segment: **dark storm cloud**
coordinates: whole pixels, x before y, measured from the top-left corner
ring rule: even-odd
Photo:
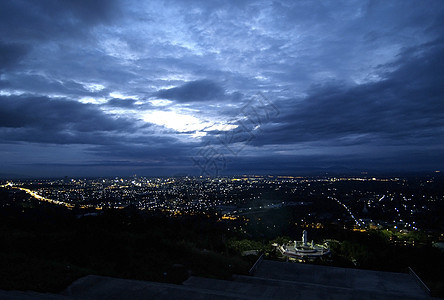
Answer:
[[[444,80],[444,68],[441,62],[444,60],[444,42],[440,40],[412,49],[406,49],[396,62],[381,67],[380,69],[397,68],[393,71],[383,71],[380,75],[385,77],[382,81],[355,86],[335,83],[313,87],[306,98],[289,100],[280,104],[284,110],[280,119],[273,120],[275,124],[271,125],[265,131],[264,135],[254,141],[256,145],[273,144],[288,144],[312,141],[323,141],[334,144],[347,143],[374,143],[405,144],[428,140],[432,143],[441,143],[441,139],[436,139],[436,135],[443,137],[444,123],[444,88],[442,84]]]
[[[364,170],[375,172],[391,172],[395,171],[418,172],[433,170],[439,166],[444,164],[444,160],[440,152],[436,151],[425,152],[419,149],[415,150],[402,149],[395,152],[362,155],[362,153],[349,153],[340,155],[322,154],[300,155],[288,155],[253,157],[244,156],[232,158],[225,169],[221,170],[224,174],[289,174],[296,175],[319,174],[324,174],[328,172],[332,174],[338,173],[343,174],[352,173],[359,174]]]
[[[110,20],[114,13],[115,1],[97,0],[83,0],[79,1],[73,0],[66,0],[60,1],[54,0],[32,1],[22,1],[6,0],[1,2],[0,7],[0,33],[3,38],[15,39],[32,41],[52,39],[65,35],[72,35],[77,36],[92,26],[102,22],[106,22]]]
[[[134,130],[134,125],[127,120],[121,117],[114,117],[104,113],[93,105],[89,104],[83,104],[75,101],[64,99],[58,99],[56,100],[44,97],[8,96],[10,97],[0,96],[0,126],[2,133],[2,139],[18,141],[28,141],[48,143],[103,143],[102,138],[108,136],[103,133],[114,133],[125,132]]]
[[[21,58],[26,54],[28,50],[26,46],[21,44],[13,43],[7,43],[0,40],[0,71],[3,69],[9,68],[13,66],[20,61]]]
[[[189,174],[191,169],[195,169],[192,160],[188,157],[194,153],[195,145],[181,142],[174,138],[168,137],[160,137],[153,136],[149,137],[141,137],[138,141],[134,140],[130,143],[115,143],[108,145],[96,145],[91,147],[86,151],[101,159],[95,164],[99,168],[104,168],[116,166],[121,166],[126,170],[130,169],[137,170],[137,173],[150,174],[159,176],[175,174],[179,172],[183,174]]]
[[[89,149],[90,152],[98,154],[102,157],[121,158],[125,158],[139,161],[166,162],[174,160],[176,162],[181,161],[186,164],[190,164],[191,160],[184,161],[183,157],[190,154],[193,148],[192,144],[180,143],[174,138],[150,136],[152,137],[139,138],[138,142],[134,141],[132,144],[120,143],[116,143],[112,145],[97,145]]]
[[[82,86],[81,82],[97,81],[121,83],[124,76],[121,70],[115,69],[111,73],[108,67],[112,65],[113,59],[94,47],[97,38],[92,31],[98,25],[106,25],[120,18],[120,9],[117,1],[87,0],[74,0],[12,1],[6,0],[0,2],[0,71],[7,67],[9,72],[5,77],[0,79],[0,86],[12,90],[20,90],[30,94],[51,95],[56,94],[71,97],[102,95],[106,90],[99,93],[91,91]],[[78,51],[78,46],[82,47],[83,51]],[[16,65],[23,60],[22,64]]]
[[[410,156],[416,157],[417,166],[432,166],[431,161],[442,161],[443,145],[443,54],[444,6],[442,1],[352,1],[324,2],[302,1],[145,1],[67,0],[17,1],[0,1],[0,149],[12,171],[25,157],[28,164],[50,163],[75,169],[74,165],[85,166],[79,174],[92,164],[112,174],[112,170],[123,170],[128,163],[125,175],[139,164],[154,175],[175,165],[193,169],[191,158],[208,142],[215,147],[220,144],[219,136],[233,133],[225,125],[240,125],[248,116],[242,115],[242,107],[260,91],[280,110],[254,131],[255,136],[232,161],[226,170],[232,173],[244,170],[273,170],[351,166],[379,165],[404,166]],[[26,174],[25,165],[17,170]],[[43,162],[33,154],[45,156]]]
[[[190,82],[181,86],[169,89],[160,90],[160,91],[156,93],[157,97],[171,100],[175,100],[181,102],[191,102],[212,100],[219,99],[223,98],[225,94],[224,89],[218,85],[214,82],[209,80],[200,80],[196,81]]]

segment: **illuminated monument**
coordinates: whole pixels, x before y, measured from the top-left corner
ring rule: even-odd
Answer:
[[[314,244],[312,240],[311,243],[308,243],[307,232],[308,231],[304,230],[302,236],[302,241],[297,241],[291,242],[287,244],[281,245],[279,247],[280,252],[285,256],[292,258],[299,259],[312,259],[330,254],[330,249],[326,243],[322,244]]]

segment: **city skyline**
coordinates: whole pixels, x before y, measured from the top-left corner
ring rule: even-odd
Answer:
[[[444,3],[440,1],[347,1],[341,2],[281,1],[169,2],[97,1],[1,1],[0,10],[0,177],[127,176],[134,174],[145,176],[263,174],[296,175],[319,171],[384,172],[438,171],[444,168],[444,90],[441,85],[444,80]]]

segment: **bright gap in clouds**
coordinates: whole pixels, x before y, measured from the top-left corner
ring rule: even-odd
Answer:
[[[101,84],[91,83],[81,83],[85,88],[86,89],[91,92],[97,92],[102,90],[105,89],[105,86]]]
[[[190,115],[182,114],[177,113],[172,111],[151,111],[153,112],[148,112],[143,115],[143,121],[147,122],[162,126],[181,132],[200,131],[212,124],[207,121],[201,120],[198,118]]]
[[[138,97],[134,95],[130,96],[121,94],[120,92],[112,92],[108,94],[110,95],[109,96],[113,98],[122,99],[138,99]]]
[[[161,99],[158,99],[154,100],[150,100],[149,102],[154,106],[165,106],[171,104],[173,101]]]
[[[178,132],[194,132],[193,137],[198,137],[206,135],[205,131],[212,130],[228,131],[237,127],[237,125],[224,124],[220,122],[203,120],[191,115],[169,111],[151,111],[143,114],[142,119],[147,122],[166,127],[174,130]]]
[[[98,98],[90,97],[83,97],[78,100],[78,101],[85,104],[103,104],[107,102],[109,100],[103,97]]]

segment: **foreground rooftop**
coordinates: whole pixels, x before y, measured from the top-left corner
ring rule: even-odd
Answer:
[[[163,299],[263,299],[405,299],[431,299],[417,282],[414,277],[408,274],[351,269],[295,263],[289,263],[263,260],[252,276],[235,275],[231,281],[196,277],[190,277],[182,285],[122,279],[91,275],[78,279],[61,294],[42,294],[31,292],[9,291],[0,291],[0,298],[5,299],[142,299],[150,298]]]

